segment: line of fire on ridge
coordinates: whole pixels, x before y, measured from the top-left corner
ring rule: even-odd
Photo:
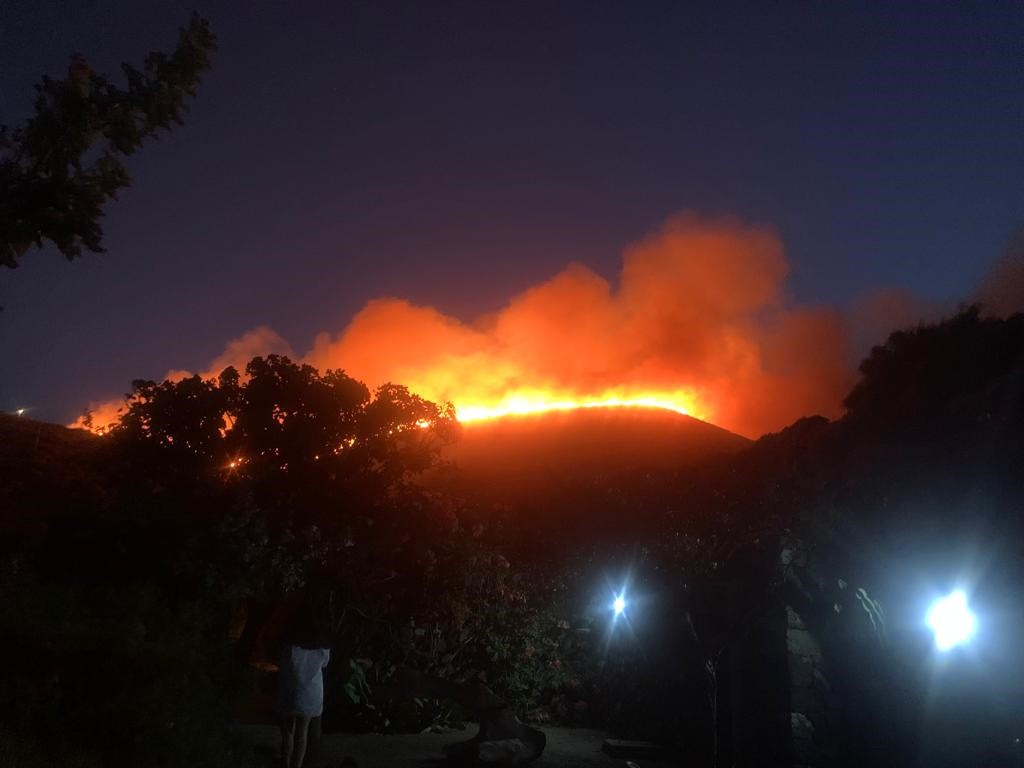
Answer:
[[[581,409],[612,408],[638,408],[661,409],[699,418],[688,398],[647,396],[632,398],[610,397],[596,399],[568,400],[544,400],[528,398],[513,398],[504,400],[495,405],[463,404],[456,403],[456,415],[459,422],[468,423],[511,416],[523,416],[555,411],[567,411]]]

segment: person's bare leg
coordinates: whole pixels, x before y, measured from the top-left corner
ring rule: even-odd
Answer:
[[[281,741],[281,768],[289,768],[293,751],[296,718],[282,716],[280,721]]]
[[[292,758],[290,768],[302,768],[303,762],[305,757],[308,733],[310,721],[310,717],[301,715],[294,718],[295,726],[294,743],[292,751]]]
[[[318,764],[322,734],[322,716],[313,716],[310,721],[307,738],[307,742],[306,753],[304,763],[305,766],[315,766]]]

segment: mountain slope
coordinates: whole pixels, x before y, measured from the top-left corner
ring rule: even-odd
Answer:
[[[40,483],[73,485],[82,482],[86,467],[102,443],[101,439],[83,430],[78,430],[0,412],[0,490],[9,490],[36,482]]]
[[[552,412],[536,415],[507,417],[464,425],[462,439],[447,450],[445,456],[462,473],[477,480],[510,481],[558,476],[610,476],[639,471],[671,471],[687,465],[736,452],[751,444],[749,440],[708,423],[667,410],[651,408],[621,407]]]

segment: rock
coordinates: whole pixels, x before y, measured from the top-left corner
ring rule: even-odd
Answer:
[[[487,741],[480,742],[477,751],[477,758],[480,764],[498,766],[514,766],[519,765],[535,758],[540,755],[528,744],[520,739],[505,739],[507,740]]]
[[[805,625],[800,615],[790,606],[786,606],[787,620],[787,627],[794,629],[806,629]]]
[[[402,670],[397,676],[396,691],[408,696],[448,699],[460,705],[479,720],[479,732],[471,739],[446,746],[445,753],[452,759],[476,759],[485,764],[507,766],[523,764],[540,756],[546,745],[546,738],[543,732],[525,725],[518,720],[507,703],[480,682],[458,683],[410,670]]]
[[[787,647],[790,653],[793,654],[817,659],[821,657],[821,650],[819,645],[812,635],[807,630],[795,629],[787,629]]]
[[[814,741],[814,727],[810,720],[801,713],[793,712],[791,716],[791,726],[793,755],[796,762],[807,765],[813,765],[817,764],[820,751]]]

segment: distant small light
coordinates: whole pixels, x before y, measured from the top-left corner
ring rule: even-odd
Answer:
[[[621,594],[615,598],[613,604],[613,608],[615,616],[618,616],[623,613],[626,603],[624,598]]]
[[[16,410],[15,411],[15,415],[19,417],[23,416],[25,414],[26,410],[25,408],[20,408]]]
[[[970,640],[976,629],[976,619],[968,606],[966,594],[961,590],[957,590],[934,602],[927,615],[927,623],[934,633],[936,648],[940,651],[947,651]]]

